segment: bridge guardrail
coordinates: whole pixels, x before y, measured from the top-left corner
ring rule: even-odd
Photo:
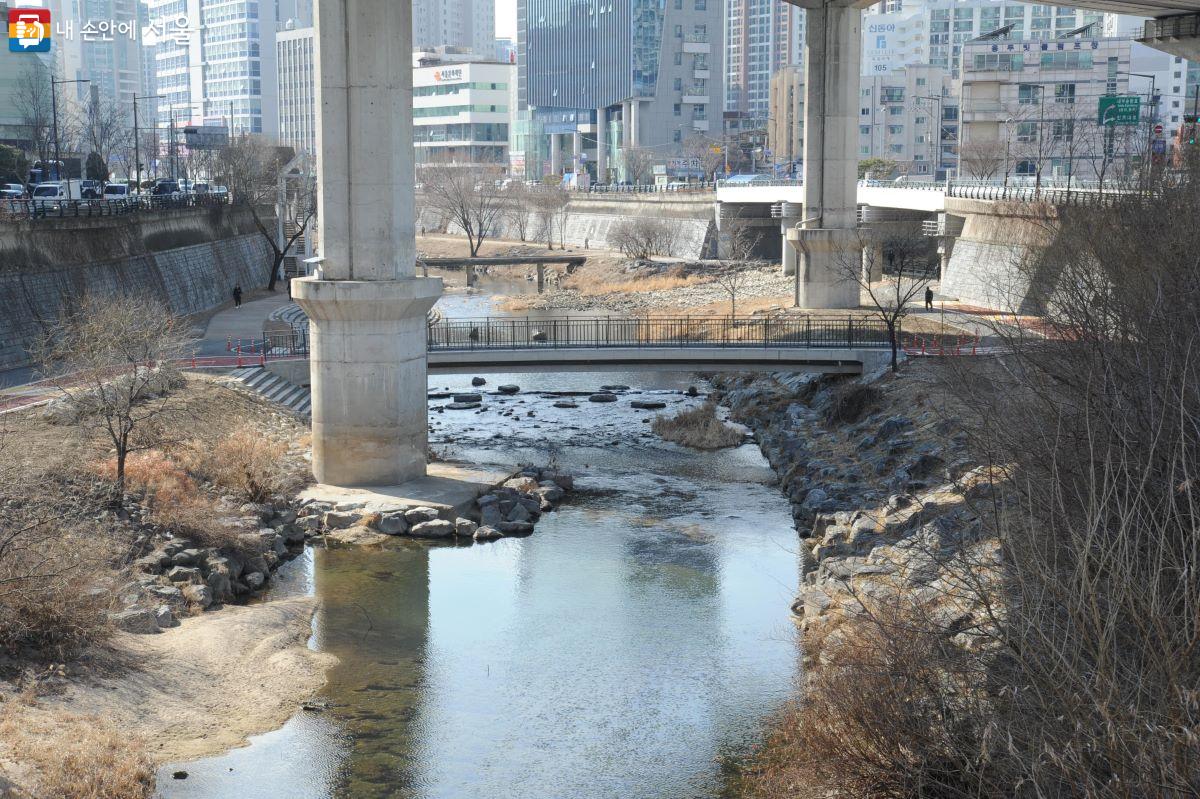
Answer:
[[[0,220],[12,220],[112,217],[151,211],[183,208],[210,207],[229,204],[229,196],[211,194],[189,195],[176,196],[158,195],[144,195],[116,200],[97,199],[79,200],[33,199],[0,199]]]
[[[491,318],[439,320],[428,325],[427,348],[431,351],[557,349],[574,348],[788,348],[843,349],[885,348],[890,346],[886,327],[881,321],[847,316],[809,316],[792,318],[734,317],[626,318],[594,317],[533,319],[527,318]],[[249,362],[309,354],[308,329],[297,327],[288,332],[266,334],[261,337],[231,340],[227,349]]]

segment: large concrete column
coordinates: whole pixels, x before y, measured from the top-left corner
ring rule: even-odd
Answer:
[[[865,240],[861,255],[862,261],[862,272],[863,280],[872,283],[882,280],[885,255],[882,240],[877,237]]]
[[[557,133],[550,133],[550,171],[552,175],[562,175],[562,167],[561,135]]]
[[[597,182],[603,184],[608,183],[607,174],[607,130],[608,124],[606,108],[601,107],[596,110],[596,140],[597,144],[596,167]]]
[[[577,128],[573,131],[572,138],[572,157],[573,171],[577,174],[582,170],[583,160],[583,136],[581,131]]]
[[[631,118],[632,120],[632,101],[625,101],[622,105],[622,148],[628,148],[632,146],[632,139],[631,135],[632,129]]]
[[[323,262],[316,276],[293,281],[293,296],[310,317],[310,335],[314,473],[319,482],[336,485],[390,485],[425,475],[427,450],[426,315],[441,293],[441,280],[415,277],[414,169],[412,135],[411,0],[317,0],[316,9],[318,182],[319,223]]]
[[[860,9],[805,3],[806,15],[804,166],[804,221],[796,242],[800,255],[801,276],[797,283],[797,306],[807,308],[849,308],[859,306],[859,285],[846,274],[846,264],[858,260],[860,247],[857,231],[857,168],[861,32]]]
[[[640,121],[640,101],[636,99],[630,101],[629,108],[630,106],[629,145],[632,149],[639,147],[641,138]]]
[[[787,276],[794,276],[798,265],[798,250],[788,242],[788,231],[795,228],[800,222],[803,216],[803,207],[799,203],[783,202],[780,209],[780,222],[782,242],[782,275]]]

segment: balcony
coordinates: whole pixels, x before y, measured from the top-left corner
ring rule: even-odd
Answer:
[[[692,129],[699,132],[705,132],[709,131],[709,120],[697,120],[692,121]]]
[[[696,87],[683,90],[682,103],[687,104],[708,104],[710,100],[707,89]]]
[[[694,80],[708,80],[710,77],[710,70],[706,69],[696,69],[693,74]]]

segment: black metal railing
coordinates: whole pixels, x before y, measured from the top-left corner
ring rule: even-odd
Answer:
[[[10,220],[110,217],[153,211],[184,208],[209,207],[229,204],[229,194],[186,194],[177,196],[165,195],[145,195],[114,199],[97,199],[77,200],[12,198],[0,200],[0,220]]]
[[[577,348],[759,347],[770,348],[863,348],[888,346],[887,328],[881,321],[841,316],[806,316],[783,318],[738,317],[668,318],[497,318],[443,320],[429,328],[428,347],[431,351],[443,350]]]

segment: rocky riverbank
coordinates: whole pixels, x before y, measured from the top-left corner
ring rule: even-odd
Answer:
[[[973,563],[995,559],[994,543],[981,538],[981,523],[971,504],[989,490],[987,475],[966,452],[966,437],[953,421],[953,410],[937,386],[936,363],[913,363],[900,375],[881,372],[850,380],[791,376],[717,378],[718,396],[731,410],[731,417],[751,427],[790,500],[801,546],[803,580],[793,611],[805,632],[805,659],[810,665],[821,660],[821,643],[844,619],[864,611],[868,605],[901,595],[929,602],[931,611],[965,627],[980,608],[963,606],[951,600],[959,559],[969,555]]]

